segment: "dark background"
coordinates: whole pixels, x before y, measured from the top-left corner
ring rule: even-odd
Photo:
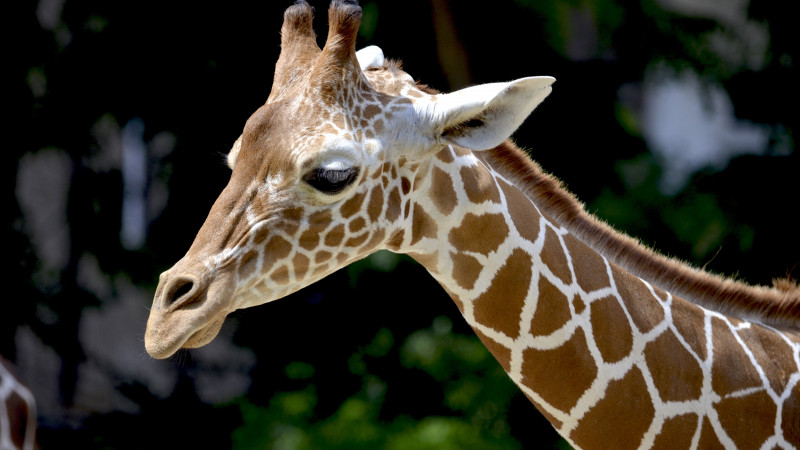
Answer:
[[[154,1],[45,0],[12,3],[6,17],[3,174],[5,253],[13,259],[3,275],[11,287],[0,312],[0,354],[14,362],[38,399],[41,448],[546,448],[564,445],[475,338],[441,288],[411,259],[379,253],[281,301],[233,314],[216,341],[202,350],[184,351],[166,361],[154,361],[145,354],[142,336],[157,277],[184,254],[229,175],[223,158],[251,113],[266,100],[279,50],[279,31],[287,2],[170,2]],[[554,92],[513,137],[547,170],[555,174],[597,215],[661,251],[714,271],[761,284],[800,273],[800,239],[795,211],[800,191],[800,156],[793,150],[798,118],[796,21],[781,2],[648,1],[606,0],[536,1],[362,0],[364,14],[358,47],[377,44],[418,80],[443,91],[531,75],[555,76]],[[316,29],[321,43],[326,33],[326,2],[311,2],[317,9]],[[671,153],[661,152],[655,130],[669,137]],[[700,159],[675,179],[674,168],[696,156]],[[130,215],[125,208],[138,202],[142,215]]]

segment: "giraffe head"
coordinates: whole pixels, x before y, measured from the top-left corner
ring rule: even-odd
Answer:
[[[381,248],[411,252],[410,238],[413,221],[412,197],[424,194],[416,188],[425,174],[426,160],[451,143],[476,150],[492,149],[506,139],[550,92],[551,77],[534,77],[467,88],[450,94],[431,94],[419,89],[411,77],[394,64],[386,62],[377,46],[355,52],[355,41],[362,11],[355,2],[333,1],[329,10],[329,33],[323,49],[318,48],[312,27],[313,9],[302,0],[286,10],[281,33],[281,51],[268,101],[251,116],[227,157],[232,175],[186,255],[160,277],[145,335],[146,350],[155,358],[167,358],[179,349],[203,346],[215,337],[227,315],[235,310],[261,304],[283,297]]]

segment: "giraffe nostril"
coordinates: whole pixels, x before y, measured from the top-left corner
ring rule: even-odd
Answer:
[[[178,303],[184,303],[190,299],[195,290],[195,281],[190,277],[180,276],[171,280],[169,288],[165,297],[165,304],[168,306]]]

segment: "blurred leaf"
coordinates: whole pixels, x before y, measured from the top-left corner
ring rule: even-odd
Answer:
[[[714,196],[707,194],[696,194],[671,204],[664,212],[662,218],[674,231],[679,239],[691,246],[692,255],[698,259],[702,259],[717,247],[729,230],[724,214],[719,207]]]
[[[313,385],[302,391],[289,392],[278,394],[272,401],[278,404],[283,416],[294,417],[308,417],[312,415],[314,406],[316,402],[316,396],[313,390]]]
[[[286,367],[285,372],[288,378],[298,380],[306,380],[312,377],[314,373],[314,367],[310,364],[303,362],[297,361],[289,363]]]
[[[362,12],[361,25],[358,32],[359,36],[363,38],[366,42],[372,40],[378,24],[379,14],[379,7],[377,3],[373,1],[374,2],[369,2],[362,5]]]
[[[384,357],[391,350],[394,344],[394,338],[390,330],[386,328],[381,328],[371,342],[366,347],[364,350],[366,354],[375,357]]]
[[[386,449],[434,449],[438,450],[459,449],[509,449],[520,448],[519,443],[508,437],[499,440],[488,439],[473,427],[458,419],[442,417],[429,417],[418,423],[404,433],[393,436],[388,440]]]

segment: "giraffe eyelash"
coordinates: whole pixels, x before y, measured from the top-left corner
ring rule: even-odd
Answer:
[[[340,169],[335,169],[320,167],[312,170],[302,178],[303,180],[320,192],[330,195],[336,194],[342,191],[356,180],[360,169],[351,167]]]

